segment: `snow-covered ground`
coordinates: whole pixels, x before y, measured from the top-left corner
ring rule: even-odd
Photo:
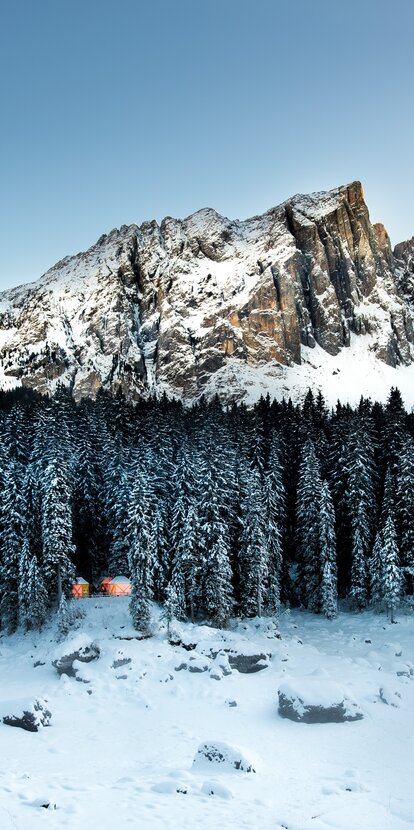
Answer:
[[[34,733],[0,724],[0,830],[37,830],[43,828],[109,830],[133,827],[151,830],[174,828],[289,830],[405,830],[414,824],[413,776],[414,772],[414,681],[410,671],[414,658],[414,617],[401,613],[393,626],[382,615],[342,613],[333,623],[304,612],[284,612],[280,624],[281,640],[273,638],[266,626],[242,625],[227,633],[200,626],[180,626],[183,641],[197,645],[193,652],[168,644],[163,624],[156,623],[157,634],[150,640],[123,639],[136,635],[130,625],[127,597],[79,600],[86,614],[68,640],[95,641],[102,651],[99,659],[78,668],[84,682],[57,673],[51,661],[69,648],[67,642],[56,644],[53,626],[41,633],[0,637],[0,710],[6,701],[38,697],[47,699],[52,715],[51,726]],[[356,722],[325,724],[296,723],[278,716],[277,689],[285,680],[305,687],[308,674],[314,681],[332,681],[357,702],[365,717]],[[245,654],[272,652],[268,668],[254,674],[222,673],[218,664],[224,659],[205,656],[222,648]],[[199,744],[221,742],[239,748],[255,773],[199,759],[192,766]],[[211,670],[192,672],[178,666],[191,662]]]

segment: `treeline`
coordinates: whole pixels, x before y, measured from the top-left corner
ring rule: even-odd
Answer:
[[[217,400],[185,409],[178,401],[145,401],[136,406],[105,393],[76,405],[67,391],[59,388],[53,400],[22,389],[0,395],[0,623],[5,629],[40,627],[56,601],[59,571],[65,593],[69,595],[76,573],[95,585],[103,575],[129,574],[132,583],[131,612],[135,626],[144,632],[149,626],[150,599],[165,603],[169,618],[207,619],[222,627],[231,616],[277,615],[281,603],[296,604],[333,618],[339,595],[357,610],[372,605],[392,611],[404,595],[412,593],[414,570],[414,416],[405,412],[399,391],[393,389],[385,406],[362,399],[357,409],[339,404],[329,412],[321,395],[307,394],[302,406],[261,399],[252,411],[236,405],[224,411]]]

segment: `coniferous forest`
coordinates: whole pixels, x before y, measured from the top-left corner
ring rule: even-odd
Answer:
[[[205,619],[224,627],[230,616],[277,615],[281,603],[299,606],[334,618],[339,599],[356,611],[371,605],[392,615],[400,601],[412,594],[414,571],[414,415],[406,413],[398,389],[393,389],[385,406],[362,399],[356,409],[339,404],[329,412],[321,395],[308,394],[301,406],[261,399],[252,411],[235,405],[225,411],[217,400],[185,408],[180,402],[156,399],[134,405],[105,393],[76,405],[67,390],[59,389],[52,400],[24,389],[0,394],[0,618],[3,629],[40,628],[57,602],[58,575],[68,596],[76,574],[96,586],[104,575],[127,574],[132,580],[131,613],[135,627],[145,633],[149,629],[151,599],[165,604],[170,619]]]

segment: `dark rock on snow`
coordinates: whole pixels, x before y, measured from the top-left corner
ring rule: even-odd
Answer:
[[[76,667],[73,665],[75,661],[82,663],[88,663],[98,659],[100,655],[100,650],[96,643],[90,643],[90,644],[67,654],[64,654],[60,657],[52,662],[52,665],[56,668],[59,675],[65,674],[70,677],[76,677],[77,671]]]
[[[341,723],[363,719],[363,715],[358,706],[347,694],[343,692],[337,684],[324,679],[317,679],[307,677],[302,680],[283,683],[278,692],[279,714],[283,717],[293,721],[311,724]]]
[[[47,706],[47,701],[42,701],[36,699],[32,702],[27,702],[21,703],[17,702],[9,704],[10,712],[3,716],[3,724],[11,726],[18,727],[26,731],[37,732],[39,728],[49,726],[52,715]]]

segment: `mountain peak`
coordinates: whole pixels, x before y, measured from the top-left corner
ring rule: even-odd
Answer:
[[[226,218],[206,207],[182,220],[167,217],[159,224],[154,221],[122,227],[104,235],[86,252],[62,260],[35,283],[2,293],[0,308],[0,382],[4,389],[21,384],[51,394],[59,383],[71,386],[75,397],[94,396],[101,387],[116,392],[119,388],[132,400],[162,391],[189,401],[218,392],[224,400],[250,400],[267,391],[279,396],[292,393],[289,378],[297,385],[297,367],[312,366],[312,354],[334,359],[358,341],[376,364],[411,367],[413,335],[410,280],[404,280],[404,257],[412,250],[411,243],[402,243],[392,255],[385,227],[371,224],[360,181],[325,192],[295,196],[262,215],[241,221]]]

